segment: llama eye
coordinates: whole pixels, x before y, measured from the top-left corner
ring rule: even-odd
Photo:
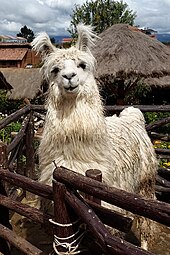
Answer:
[[[86,64],[85,63],[81,63],[77,66],[83,69],[83,71],[86,67]]]
[[[51,73],[58,74],[59,70],[59,68],[55,67],[51,72]]]

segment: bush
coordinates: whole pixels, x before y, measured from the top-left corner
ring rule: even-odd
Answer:
[[[1,90],[0,88],[0,112],[4,114],[10,114],[14,112],[19,109],[22,105],[23,104],[23,100],[9,100],[7,97],[7,92],[5,90]]]
[[[170,112],[146,112],[145,114],[144,112],[145,119],[147,124],[160,120],[164,118],[170,117]],[[157,131],[157,132],[168,133],[170,132],[170,123],[168,124],[167,124],[163,126],[158,128]]]
[[[9,124],[9,125],[4,128],[0,130],[0,140],[5,143],[8,144],[11,142],[11,132],[18,132],[20,129],[22,125],[19,121],[15,121],[17,122],[13,122]],[[0,120],[4,118],[4,117],[6,117],[1,114]]]

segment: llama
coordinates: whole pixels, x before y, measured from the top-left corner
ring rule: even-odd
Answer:
[[[103,182],[109,185],[131,192],[142,195],[146,198],[154,198],[154,185],[157,162],[152,144],[145,129],[145,122],[144,117],[139,109],[132,107],[128,107],[121,112],[119,118],[115,115],[109,117],[105,117],[102,102],[94,75],[96,62],[92,54],[90,49],[94,44],[97,37],[93,32],[91,26],[86,26],[80,23],[77,27],[78,37],[76,44],[68,49],[58,49],[52,45],[48,36],[46,33],[40,33],[34,40],[32,44],[34,50],[41,54],[43,61],[42,71],[43,77],[49,82],[49,90],[46,105],[47,111],[43,134],[39,149],[40,171],[40,182],[51,185],[54,167],[53,160],[57,166],[63,166],[78,172],[84,175],[87,169],[100,169],[102,172]],[[150,229],[149,220],[138,217],[138,225],[140,226],[141,238],[141,246],[146,249],[151,236],[149,233]]]

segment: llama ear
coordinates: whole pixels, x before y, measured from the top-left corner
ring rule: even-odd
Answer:
[[[78,38],[76,44],[76,48],[77,48],[82,51],[89,52],[90,52],[90,49],[94,46],[95,42],[95,40],[99,38],[96,34],[93,33],[93,29],[92,26],[82,24],[78,24],[77,26]]]
[[[32,42],[31,45],[33,49],[34,50],[38,53],[40,53],[43,58],[44,58],[54,51],[56,49],[52,44],[48,35],[44,32],[45,33],[39,33],[36,37]]]

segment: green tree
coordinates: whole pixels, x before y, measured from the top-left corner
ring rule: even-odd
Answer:
[[[52,44],[55,44],[55,38],[54,37],[50,37],[50,40]]]
[[[17,35],[18,37],[22,37],[27,39],[27,43],[28,41],[29,43],[33,41],[32,40],[34,39],[34,32],[25,25],[20,29],[20,31]]]
[[[126,23],[132,25],[134,24],[134,21],[136,17],[136,13],[129,9],[127,4],[122,1],[118,2],[119,1],[107,0],[94,0],[88,1],[88,0],[82,5],[75,5],[75,8],[73,9],[73,13],[71,16],[72,19],[68,30],[72,36],[73,37],[75,37],[76,33],[76,25],[79,23],[83,23],[87,25],[92,25],[97,33],[100,33],[107,28],[117,23]]]

